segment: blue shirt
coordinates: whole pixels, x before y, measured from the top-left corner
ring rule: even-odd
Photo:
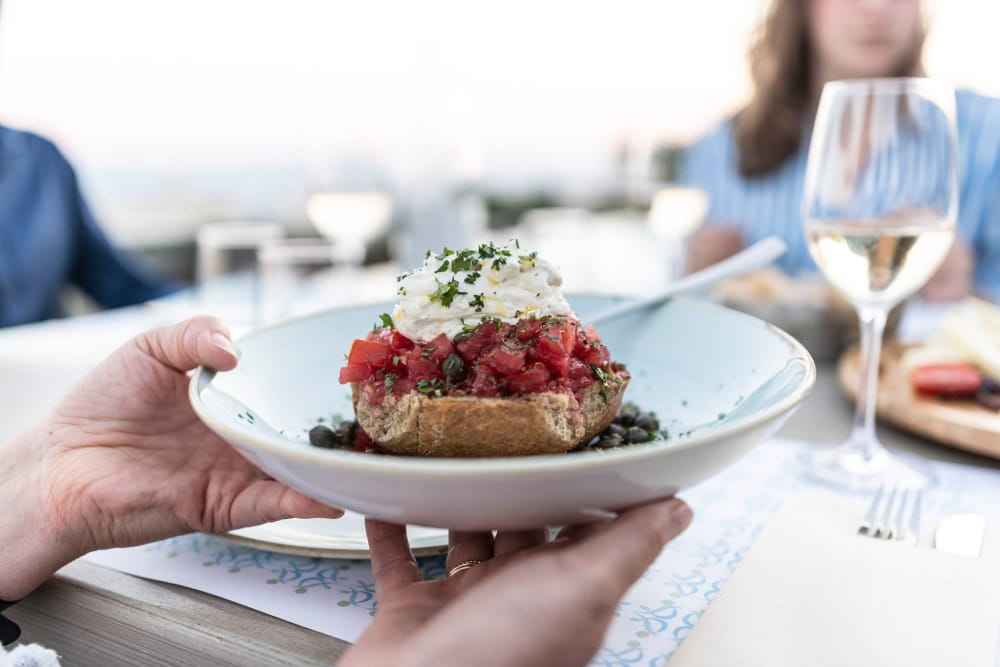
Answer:
[[[81,195],[73,169],[51,142],[30,133],[0,127],[0,326],[28,323],[58,316],[60,290],[68,283],[75,284],[104,307],[126,306],[165,295],[174,289],[172,285],[157,280],[143,272],[133,261],[111,245],[100,229]]]
[[[732,120],[726,120],[689,149],[682,172],[683,183],[706,190],[710,203],[707,219],[710,223],[737,226],[751,243],[770,235],[778,236],[788,243],[789,249],[778,265],[792,275],[817,271],[807,247],[802,216],[802,198],[808,148],[808,137],[804,137],[797,152],[775,170],[763,177],[747,179],[738,172],[738,150],[734,140]],[[974,278],[976,288],[996,300],[1000,300],[1000,101],[967,91],[959,91],[956,96],[959,183],[958,234],[974,251],[976,263]]]

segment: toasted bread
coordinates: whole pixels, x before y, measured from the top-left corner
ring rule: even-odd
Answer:
[[[596,384],[584,389],[580,402],[573,394],[549,392],[504,398],[480,398],[465,396],[431,397],[416,391],[399,396],[387,395],[377,403],[370,403],[357,383],[352,384],[355,412],[359,424],[375,442],[395,454],[431,457],[497,457],[563,453],[592,438],[604,430],[618,413],[629,378],[627,374],[618,375],[609,371],[611,381],[602,396],[601,386]]]

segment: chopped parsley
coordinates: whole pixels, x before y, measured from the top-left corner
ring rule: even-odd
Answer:
[[[601,390],[599,394],[606,404],[608,401],[607,391],[609,388],[609,380],[607,374],[599,367],[591,363],[590,367],[594,376],[601,384]]]
[[[476,294],[470,301],[469,305],[474,308],[476,312],[482,312],[486,304],[485,305],[484,294]]]
[[[383,313],[378,316],[384,328],[394,328],[394,323],[392,318],[390,314],[386,313]]]
[[[464,279],[465,284],[474,284],[479,278],[481,274],[477,271],[472,271]]]
[[[526,255],[520,255],[519,259],[522,263],[532,267],[534,267],[536,263],[537,257],[537,253],[538,252],[534,251]]]
[[[442,396],[441,379],[436,378],[430,381],[426,380],[421,380],[416,383],[416,390],[427,395],[431,393],[438,397]]]
[[[449,261],[444,261],[435,272],[436,273],[441,273],[447,271],[449,268]]]
[[[434,293],[429,296],[431,301],[439,301],[445,307],[450,307],[456,296],[466,294],[466,292],[459,291],[459,282],[454,278],[446,283],[443,283],[436,279],[437,287]]]
[[[392,388],[398,376],[390,373],[386,373],[385,376],[385,381],[384,379],[386,393],[392,393]]]

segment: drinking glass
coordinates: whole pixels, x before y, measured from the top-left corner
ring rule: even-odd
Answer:
[[[822,92],[812,135],[805,178],[803,213],[810,252],[826,279],[852,303],[860,318],[862,376],[851,433],[845,444],[810,456],[806,466],[814,476],[849,488],[866,489],[888,482],[920,486],[928,481],[919,468],[892,456],[879,442],[874,428],[880,351],[887,312],[895,305],[917,291],[939,267],[953,242],[957,210],[957,170],[954,89],[948,84],[930,79],[904,78],[828,82]]]
[[[350,249],[341,244],[323,239],[307,238],[270,239],[261,244],[258,253],[259,265],[262,324],[270,324],[293,316],[302,315],[337,305],[347,305],[356,296],[358,285]]]
[[[220,317],[232,326],[242,329],[258,323],[260,312],[259,283],[257,277],[258,249],[265,241],[282,237],[285,231],[281,223],[261,221],[226,221],[203,224],[197,231],[196,277],[198,301],[200,307]]]

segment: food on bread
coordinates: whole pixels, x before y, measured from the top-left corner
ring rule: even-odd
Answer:
[[[341,383],[350,383],[357,421],[374,442],[389,452],[404,455],[462,457],[515,456],[566,452],[602,433],[617,415],[629,377],[624,367],[611,361],[610,354],[593,327],[583,328],[562,294],[559,272],[535,254],[522,251],[516,243],[512,246],[482,245],[472,249],[428,254],[421,268],[399,277],[399,303],[365,338],[354,341],[340,376]]]
[[[1000,410],[1000,349],[1000,310],[997,306],[975,298],[967,298],[949,308],[944,317],[939,336],[922,344],[910,346],[903,355],[902,363],[908,373],[913,391],[923,395],[949,399],[962,398],[973,399],[987,409]]]

